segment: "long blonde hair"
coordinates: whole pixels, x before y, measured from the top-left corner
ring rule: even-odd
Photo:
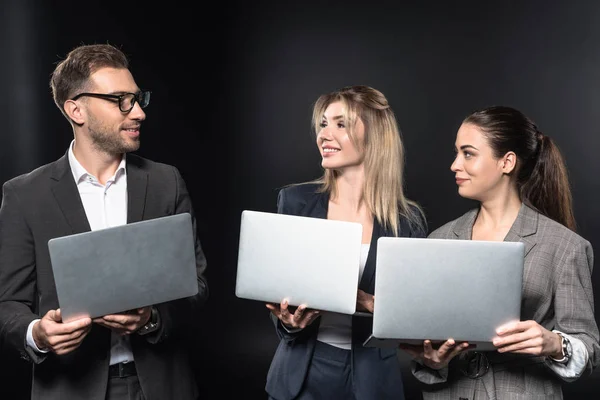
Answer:
[[[396,237],[399,233],[398,215],[404,216],[414,225],[424,230],[423,210],[415,203],[404,196],[404,149],[396,118],[386,98],[380,91],[365,85],[346,86],[331,93],[321,95],[314,104],[312,119],[313,128],[316,134],[320,131],[322,118],[328,106],[336,102],[341,102],[344,109],[344,119],[349,137],[358,149],[364,151],[365,184],[363,190],[363,198],[368,208],[377,219],[380,225],[387,229],[391,229]],[[331,198],[335,198],[337,193],[336,182],[337,170],[325,169],[323,176],[312,182],[322,185],[320,191],[329,193]],[[356,138],[355,127],[359,118],[365,127],[364,143],[361,149]]]

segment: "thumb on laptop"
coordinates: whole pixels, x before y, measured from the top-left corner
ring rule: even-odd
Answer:
[[[48,313],[49,318],[54,321],[57,322],[61,322],[62,320],[62,318],[60,308],[56,310],[50,310]]]

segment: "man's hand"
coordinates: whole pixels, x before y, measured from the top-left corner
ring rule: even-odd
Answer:
[[[67,354],[79,347],[85,337],[90,331],[92,322],[90,318],[83,318],[65,323],[63,324],[60,309],[55,310],[50,310],[43,316],[41,320],[35,323],[32,329],[32,335],[36,345],[39,349],[51,351],[58,355]]]
[[[151,306],[140,308],[121,313],[108,315],[94,319],[93,322],[105,327],[120,335],[129,335],[135,332],[148,323],[151,316]]]

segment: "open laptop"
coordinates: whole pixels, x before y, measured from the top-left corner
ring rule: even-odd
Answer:
[[[365,341],[364,346],[395,347],[400,343],[421,344],[426,339],[441,343],[451,337],[456,341],[467,341],[478,350],[493,350],[492,339],[496,336],[495,329],[505,323],[520,319],[522,281],[524,261],[524,244],[519,242],[506,242],[442,239],[384,237],[378,240],[375,280],[375,295],[372,336]]]
[[[51,239],[48,244],[56,288],[63,321],[67,322],[85,316],[93,318],[195,295],[198,291],[195,251],[191,218],[189,212],[124,225]]]
[[[235,293],[236,297],[279,304],[285,297],[293,307],[304,303],[309,308],[348,314],[353,314],[356,310],[357,291],[358,287],[362,233],[362,225],[358,223],[248,210],[241,212],[240,232]]]

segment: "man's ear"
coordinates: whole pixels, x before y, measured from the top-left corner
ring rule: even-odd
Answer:
[[[78,103],[72,100],[67,100],[64,104],[64,109],[66,113],[73,122],[79,125],[83,124],[85,120],[85,110],[78,105]]]
[[[517,164],[517,157],[515,153],[511,151],[505,154],[500,161],[500,165],[503,173],[508,174],[512,173],[515,169]]]

